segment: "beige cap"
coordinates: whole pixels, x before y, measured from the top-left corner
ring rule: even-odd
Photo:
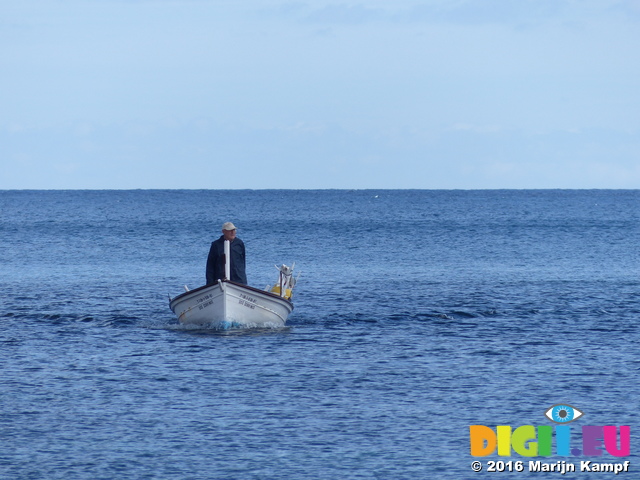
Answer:
[[[227,222],[222,225],[222,230],[228,230],[226,231],[236,230],[236,228],[234,224],[230,222]]]

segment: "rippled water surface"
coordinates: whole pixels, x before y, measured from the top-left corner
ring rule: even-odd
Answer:
[[[567,402],[585,413],[574,425],[631,425],[631,456],[619,459],[606,454],[599,461],[631,461],[630,479],[640,476],[639,439],[640,369],[638,322],[640,317],[640,191],[4,191],[0,192],[0,350],[0,479],[415,479],[558,478],[558,473],[473,473],[469,448],[469,425],[550,425],[543,412],[552,405]],[[226,220],[234,221],[247,247],[249,284],[261,288],[276,279],[274,264],[294,262],[301,275],[294,298],[295,309],[285,329],[215,331],[180,327],[168,307],[168,297],[204,283],[207,248]],[[592,458],[552,456],[538,460],[575,462]],[[611,478],[613,474],[577,473],[572,478]],[[528,460],[516,455],[507,459],[493,455],[479,460]]]

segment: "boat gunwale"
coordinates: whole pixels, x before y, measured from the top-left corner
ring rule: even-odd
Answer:
[[[220,280],[220,282],[229,284],[249,290],[256,293],[265,295],[273,299],[277,299],[282,300],[290,304],[292,311],[294,306],[292,301],[274,293],[267,291],[258,289],[258,288],[228,280]],[[192,290],[190,290],[170,299],[170,306],[173,311],[172,305],[177,301],[182,299],[192,294],[196,293],[205,289],[219,285],[219,283],[213,283],[198,287]]]

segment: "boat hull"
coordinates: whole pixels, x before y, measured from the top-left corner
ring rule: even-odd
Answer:
[[[293,309],[293,303],[277,295],[248,286],[229,281],[218,281],[220,283],[201,287],[182,294],[170,300],[170,307],[182,324],[209,326],[213,328],[247,327],[263,328],[284,326],[289,315]]]

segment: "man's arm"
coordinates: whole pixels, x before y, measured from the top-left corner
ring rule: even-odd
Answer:
[[[206,285],[212,284],[216,282],[216,267],[218,259],[217,251],[215,247],[214,243],[212,243],[210,249],[207,260],[206,269]]]

